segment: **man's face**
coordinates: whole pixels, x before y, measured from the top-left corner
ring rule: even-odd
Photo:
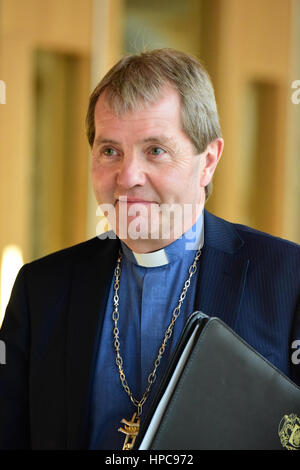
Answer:
[[[180,99],[178,93],[172,87],[166,87],[160,100],[143,108],[118,117],[109,109],[101,93],[95,108],[95,137],[92,153],[92,181],[98,204],[110,204],[115,207],[117,225],[112,224],[118,236],[126,240],[131,235],[120,236],[122,225],[126,220],[127,228],[133,223],[144,233],[157,233],[163,222],[163,216],[157,217],[150,228],[151,211],[157,214],[157,210],[162,207],[182,207],[188,204],[198,209],[189,226],[196,220],[204,205],[204,187],[208,181],[203,174],[206,164],[206,153],[196,155],[195,148],[188,136],[181,130]],[[173,239],[174,219],[171,223],[171,236],[166,245]],[[118,222],[121,213],[126,215],[122,222]],[[182,226],[180,235],[189,227]]]

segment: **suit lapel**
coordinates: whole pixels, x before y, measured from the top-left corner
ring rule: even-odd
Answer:
[[[104,309],[117,257],[119,244],[119,240],[109,240],[101,241],[96,238],[92,242],[92,247],[78,263],[74,265],[73,278],[71,290],[67,332],[66,369],[67,402],[68,418],[68,448],[75,449],[79,447],[83,448],[87,447],[87,428],[90,391],[93,374],[95,355],[103,320],[101,313]]]
[[[232,328],[236,327],[235,326],[244,290],[249,263],[249,261],[243,254],[243,247],[244,243],[236,231],[233,225],[205,211],[204,212],[204,243],[199,270],[197,298],[196,299],[196,309],[202,311],[210,316],[216,316],[220,318]]]

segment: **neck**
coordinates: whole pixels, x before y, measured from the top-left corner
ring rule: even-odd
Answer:
[[[134,252],[137,253],[149,253],[157,251],[164,248],[173,242],[177,238],[172,238],[160,240],[142,239],[133,240],[129,238],[121,240]]]

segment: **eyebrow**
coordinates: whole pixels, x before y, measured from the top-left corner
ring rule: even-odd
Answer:
[[[146,143],[150,142],[157,143],[163,143],[171,145],[177,148],[178,145],[176,141],[175,141],[171,138],[169,138],[163,135],[158,135],[160,136],[151,136],[143,140],[142,142]]]
[[[95,144],[97,145],[105,143],[115,144],[116,145],[120,145],[120,142],[116,141],[112,139],[104,138],[100,136],[98,136],[94,141]]]
[[[137,143],[158,143],[167,144],[172,146],[178,149],[178,145],[176,141],[163,135],[159,135],[157,136],[151,136],[141,140]],[[113,139],[102,137],[103,136],[98,136],[95,140],[94,144],[98,145],[103,144],[108,144],[121,145],[121,142],[117,141]]]

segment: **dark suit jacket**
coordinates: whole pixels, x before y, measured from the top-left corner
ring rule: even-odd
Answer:
[[[65,449],[88,449],[88,428],[90,395],[97,347],[103,320],[103,315],[119,248],[119,240],[101,240],[95,238],[86,242],[50,255],[23,266],[17,277],[0,334],[0,339],[6,342],[6,365],[0,365],[0,448]],[[300,246],[278,239],[243,226],[229,223],[205,211],[204,221],[205,241],[199,266],[199,277],[195,308],[223,320],[257,350],[300,385],[300,365],[291,364],[292,341],[300,338],[300,305],[299,300],[300,272]]]

